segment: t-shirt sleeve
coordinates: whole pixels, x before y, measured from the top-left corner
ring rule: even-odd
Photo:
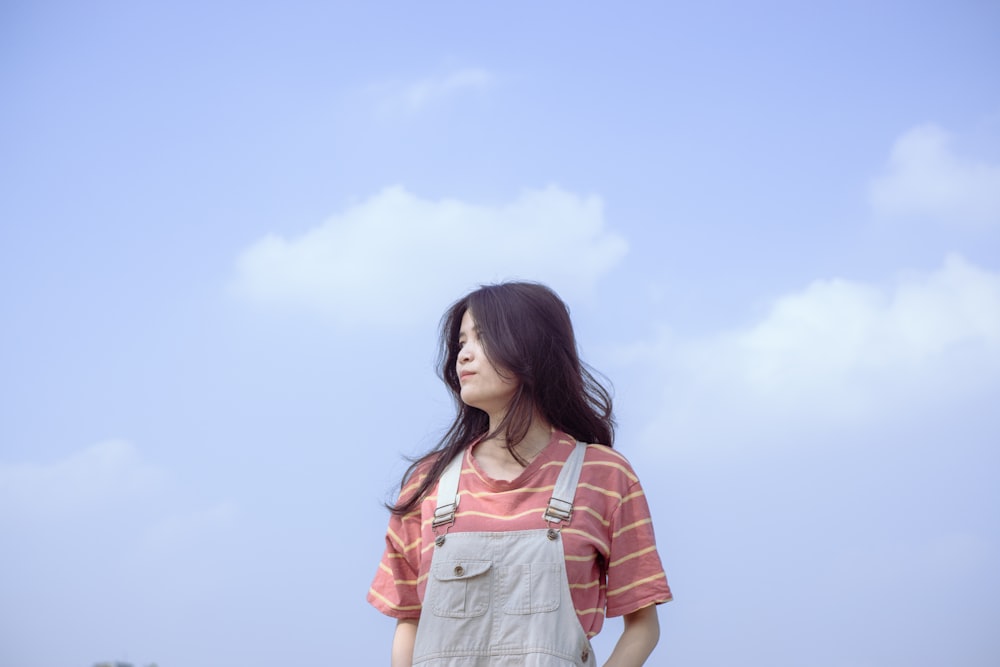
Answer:
[[[421,609],[418,587],[420,568],[421,538],[421,515],[419,508],[403,517],[393,515],[390,520],[385,540],[386,546],[367,596],[368,602],[381,612],[389,616],[402,619],[419,618]]]
[[[670,601],[672,596],[656,546],[651,516],[641,483],[637,480],[630,483],[623,494],[621,503],[614,513],[609,527],[611,540],[607,574],[607,602],[606,615],[610,617],[628,614],[650,605]]]

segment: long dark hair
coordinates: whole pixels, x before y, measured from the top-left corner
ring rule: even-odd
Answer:
[[[401,481],[401,492],[417,467],[431,460],[427,474],[413,492],[393,505],[386,505],[392,513],[401,515],[412,511],[427,494],[449,462],[464,448],[478,438],[502,435],[508,450],[523,466],[527,463],[514,449],[527,434],[536,410],[552,426],[579,440],[613,446],[614,424],[611,394],[579,358],[568,307],[549,287],[533,282],[508,282],[483,286],[455,302],[442,318],[439,345],[438,374],[451,392],[457,408],[456,418],[435,448],[412,462]],[[463,403],[456,366],[460,325],[465,312],[471,310],[486,357],[500,373],[513,376],[519,387],[507,407],[506,416],[491,434],[487,434],[490,419],[485,412]]]

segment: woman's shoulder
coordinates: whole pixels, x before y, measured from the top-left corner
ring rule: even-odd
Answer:
[[[586,456],[585,461],[598,460],[616,462],[620,464],[631,468],[631,465],[626,456],[619,450],[607,445],[599,443],[587,443]]]
[[[448,462],[457,457],[465,457],[470,447],[466,446],[460,450],[457,454],[451,455],[444,451],[433,451],[414,461],[410,469],[406,475],[400,495],[400,497],[406,497],[407,493],[412,493],[422,485],[440,458],[444,457],[448,457]]]
[[[629,485],[637,483],[638,478],[630,462],[621,452],[607,445],[594,443],[587,445],[584,461],[583,471],[611,480],[616,479],[620,482]]]
[[[586,446],[585,459],[585,463],[598,463],[603,462],[621,465],[631,470],[631,465],[625,456],[619,451],[607,445],[599,443],[589,443],[583,442]],[[576,440],[571,436],[562,432],[556,432],[555,441],[566,449],[562,453],[563,458],[568,457],[573,447],[581,442]]]
[[[410,468],[407,472],[399,495],[400,499],[406,498],[413,494],[422,484],[431,470],[435,460],[435,456],[431,455],[425,455],[425,456],[413,462]]]

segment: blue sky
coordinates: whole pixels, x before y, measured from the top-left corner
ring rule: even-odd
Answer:
[[[506,3],[486,7],[457,3],[13,3],[0,8],[0,389],[0,666],[39,667],[126,659],[138,665],[382,664],[393,626],[363,601],[382,548],[387,513],[380,507],[405,467],[402,456],[428,448],[448,422],[452,406],[433,373],[438,318],[451,301],[480,283],[509,278],[542,279],[571,305],[583,355],[614,383],[620,427],[617,444],[645,482],[675,601],[660,610],[663,638],[650,664],[851,667],[997,664],[1000,542],[1000,156],[1000,7],[990,2],[642,3]],[[611,621],[595,646],[604,657],[619,625]]]

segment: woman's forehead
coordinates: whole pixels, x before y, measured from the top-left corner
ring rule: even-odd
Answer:
[[[467,333],[471,331],[477,331],[478,327],[474,317],[470,309],[466,309],[461,319],[459,330],[463,333]]]

